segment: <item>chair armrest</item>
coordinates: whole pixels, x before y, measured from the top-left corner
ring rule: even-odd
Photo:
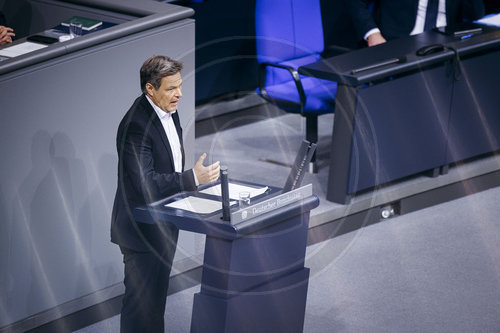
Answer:
[[[300,100],[300,106],[302,110],[306,102],[306,98],[302,83],[300,79],[300,76],[296,69],[290,66],[281,65],[267,62],[259,63],[259,87],[262,97],[267,100],[271,102],[275,102],[279,101],[286,104],[290,104],[297,105],[298,103],[288,101],[278,100],[273,98],[269,96],[265,88],[266,74],[266,67],[273,67],[283,69],[288,71],[291,75],[295,83]]]

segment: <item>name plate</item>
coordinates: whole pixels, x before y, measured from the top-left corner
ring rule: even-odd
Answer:
[[[239,210],[231,213],[231,224],[236,224],[269,212],[292,203],[303,199],[308,197],[312,195],[312,184],[309,184],[299,188],[282,194],[269,199]]]

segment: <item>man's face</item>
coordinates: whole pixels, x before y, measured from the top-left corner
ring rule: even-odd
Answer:
[[[146,92],[153,102],[165,112],[171,112],[176,110],[179,99],[183,96],[181,92],[182,79],[179,71],[178,73],[168,76],[162,78],[160,87],[156,89],[149,83],[146,84]]]

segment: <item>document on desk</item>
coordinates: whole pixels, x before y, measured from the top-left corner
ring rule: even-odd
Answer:
[[[165,207],[180,209],[200,214],[209,214],[222,209],[221,202],[219,201],[202,198],[191,196],[185,198],[165,205]]]
[[[30,42],[25,42],[11,46],[5,48],[0,50],[0,56],[3,56],[11,58],[15,57],[41,49],[47,47],[48,45]]]
[[[256,188],[237,184],[229,183],[229,193],[230,199],[235,200],[239,200],[239,193],[245,191],[250,192],[250,197],[252,198],[264,193],[268,188],[267,186],[260,188]],[[220,184],[201,190],[200,193],[209,194],[214,195],[221,196],[221,188]]]
[[[500,14],[491,14],[493,15],[488,15],[480,19],[475,21],[475,23],[478,23],[487,25],[491,25],[495,26],[500,27]]]

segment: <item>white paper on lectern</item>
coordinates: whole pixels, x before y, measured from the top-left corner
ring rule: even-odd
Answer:
[[[166,207],[175,208],[197,213],[202,214],[209,214],[221,209],[221,202],[213,200],[191,196],[188,197],[168,204],[164,206]]]
[[[489,15],[476,21],[478,23],[489,25],[498,26],[500,26],[500,14],[497,14],[493,15]]]
[[[18,56],[47,47],[47,45],[37,43],[29,42],[26,42],[7,47],[1,50],[0,51],[0,56],[4,56],[12,58]]]
[[[259,195],[264,193],[268,188],[267,186],[262,188],[256,188],[237,184],[229,183],[229,193],[230,199],[239,200],[239,193],[245,191],[249,192],[251,198]],[[214,195],[221,196],[221,188],[220,184],[201,190],[200,193],[209,194]]]

